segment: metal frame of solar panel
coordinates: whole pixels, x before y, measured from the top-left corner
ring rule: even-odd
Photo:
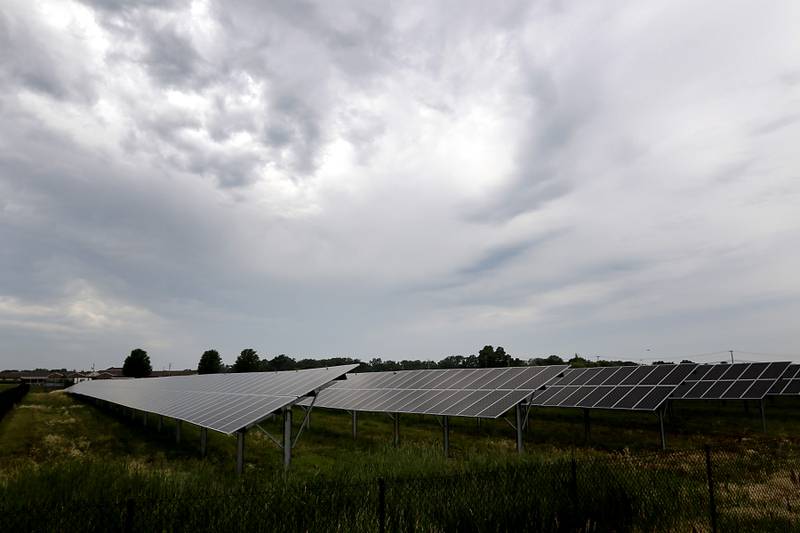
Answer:
[[[359,365],[344,365],[333,367],[292,371],[215,374],[154,378],[86,381],[76,384],[65,390],[69,393],[104,402],[189,423],[228,435],[238,433],[238,451],[237,470],[241,471],[245,431],[279,412],[284,412],[284,434],[283,445],[273,438],[284,450],[284,463],[288,467],[291,448],[291,407],[310,395],[316,397],[320,392]],[[179,423],[175,431],[180,431]]]
[[[795,396],[800,394],[800,364],[790,364],[776,381],[767,393],[770,396]]]
[[[379,412],[486,418],[498,418],[567,369],[566,365],[547,366],[465,369],[437,369],[349,374],[346,380],[338,382],[320,394],[315,402],[317,407],[366,412]]]
[[[670,395],[670,399],[677,400],[701,399],[706,400],[762,400],[786,371],[791,363],[788,362],[761,362],[757,363],[709,364],[698,365],[686,378],[682,384]]]
[[[693,370],[698,365],[690,364],[673,365],[598,367],[566,370],[563,377],[547,385],[545,389],[534,394],[530,404],[539,407],[554,407],[640,411],[654,412],[660,408],[673,392]]]

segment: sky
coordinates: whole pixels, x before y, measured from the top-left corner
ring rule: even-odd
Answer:
[[[254,348],[263,356],[437,359],[495,344],[518,358],[573,354],[618,359],[723,361],[731,348],[743,360],[800,360],[800,2],[793,1],[453,1],[386,2],[206,0],[4,0],[0,6],[0,368],[118,366],[136,346],[148,350],[154,369],[195,367],[202,351],[215,347],[229,364],[243,348]]]

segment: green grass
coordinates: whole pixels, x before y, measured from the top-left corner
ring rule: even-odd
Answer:
[[[19,384],[15,383],[0,383],[0,392],[7,389],[15,388]]]
[[[800,404],[790,398],[767,404],[769,434],[762,434],[757,404],[746,417],[742,402],[682,403],[674,408],[668,423],[670,453],[658,453],[657,421],[655,415],[618,412],[592,412],[591,444],[585,444],[581,410],[534,409],[526,439],[526,455],[516,455],[513,431],[506,422],[451,419],[451,458],[442,457],[440,425],[433,416],[401,416],[401,447],[392,447],[392,422],[385,414],[360,414],[358,440],[352,440],[350,415],[339,411],[314,410],[310,428],[300,438],[289,474],[284,477],[280,451],[256,429],[247,434],[245,476],[235,477],[235,439],[209,431],[208,457],[199,457],[199,429],[184,423],[181,444],[174,443],[174,424],[167,420],[161,433],[156,432],[156,418],[130,420],[57,392],[32,392],[0,422],[0,526],[4,517],[33,513],[45,529],[120,529],[130,497],[149,512],[134,514],[139,529],[194,529],[206,526],[221,529],[375,530],[378,478],[387,478],[387,520],[398,527],[448,531],[522,529],[563,530],[571,519],[568,529],[707,529],[705,463],[700,448],[706,442],[721,451],[714,456],[721,522],[734,529],[788,530],[796,526],[800,482],[797,478],[800,425]],[[75,526],[73,512],[97,527]],[[278,437],[279,419],[262,425]],[[295,410],[295,432],[303,416]],[[25,531],[27,523],[14,522],[14,526]]]

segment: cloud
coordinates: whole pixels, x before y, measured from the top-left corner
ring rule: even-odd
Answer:
[[[216,347],[229,359],[247,345],[267,354],[439,357],[497,343],[519,356],[577,352],[638,353],[643,346],[669,354],[715,351],[735,341],[753,349],[783,353],[799,350],[791,318],[797,307],[800,234],[796,91],[800,52],[790,21],[797,9],[791,1],[762,6],[665,2],[631,6],[461,2],[448,5],[326,2],[10,2],[0,10],[0,328],[7,342],[4,366],[84,366],[87,350],[102,364],[115,364],[136,345],[149,346],[156,365],[192,366],[205,348]]]

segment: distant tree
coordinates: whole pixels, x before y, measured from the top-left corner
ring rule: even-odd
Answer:
[[[573,368],[583,368],[587,367],[594,366],[591,362],[580,356],[579,354],[575,353],[573,358],[572,358],[566,362]]]
[[[240,355],[237,358],[232,368],[233,372],[255,372],[260,370],[261,362],[257,353],[254,349],[247,348],[241,351]]]
[[[681,361],[681,364],[694,364],[694,362],[686,359],[685,359]]]
[[[430,369],[437,368],[437,364],[435,362],[428,360],[423,361],[421,360],[402,360],[400,363],[400,367],[404,370],[413,370]]]
[[[446,357],[439,361],[438,368],[447,369],[457,368],[461,368],[465,367],[466,362],[466,358],[461,355],[452,355]]]
[[[514,366],[512,357],[508,354],[507,354],[502,346],[498,346],[495,350],[494,355],[494,366]]]
[[[220,355],[216,350],[211,349],[205,351],[202,355],[198,364],[198,374],[209,374],[220,373],[222,370],[222,361]]]
[[[267,371],[280,371],[293,370],[298,367],[294,359],[283,354],[281,354],[270,360],[263,359],[262,364],[262,368]]]
[[[125,359],[122,372],[124,376],[138,378],[149,376],[152,372],[152,366],[147,352],[142,349],[138,348],[131,351],[130,355]]]
[[[318,359],[304,358],[296,361],[295,368],[299,369],[316,368],[322,368],[334,366],[347,365],[355,364],[360,365],[356,370],[356,372],[362,372],[369,371],[369,363],[363,363],[358,359],[346,357],[333,357],[331,358]]]
[[[478,366],[482,368],[512,366],[513,359],[507,354],[502,346],[498,346],[495,350],[490,344],[483,347],[478,354],[477,359]],[[522,365],[523,363],[520,359],[519,364]]]
[[[477,357],[478,359],[478,366],[481,368],[486,368],[491,367],[493,362],[494,356],[494,348],[490,345],[485,345],[479,352]]]

